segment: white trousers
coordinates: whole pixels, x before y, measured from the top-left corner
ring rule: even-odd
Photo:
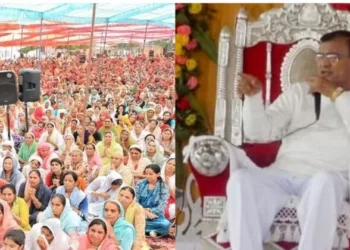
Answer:
[[[339,174],[335,172],[321,172],[311,177],[306,177],[294,176],[288,172],[274,168],[265,168],[251,167],[237,170],[232,173],[227,185],[227,211],[229,235],[232,250],[263,250],[263,243],[269,236],[270,227],[276,214],[284,205],[291,195],[296,195],[302,198],[297,209],[298,218],[301,230],[301,236],[298,250],[331,250],[336,229],[337,219],[341,211],[344,200],[348,195],[347,180]]]

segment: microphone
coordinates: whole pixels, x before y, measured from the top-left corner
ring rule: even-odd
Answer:
[[[317,93],[313,93],[314,97],[315,105],[315,109],[316,121],[318,121],[320,116],[321,108],[321,94],[316,92]]]

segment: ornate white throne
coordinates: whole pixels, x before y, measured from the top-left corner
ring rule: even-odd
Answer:
[[[194,214],[195,221],[196,227],[201,228],[202,237],[218,249],[230,249],[226,235],[226,220],[225,201],[226,192],[225,188],[230,172],[235,171],[230,148],[235,146],[242,147],[250,158],[258,165],[263,167],[271,164],[274,160],[279,147],[279,138],[275,138],[273,142],[267,141],[263,144],[257,144],[248,138],[244,138],[242,127],[242,102],[237,93],[238,73],[243,72],[253,74],[265,83],[263,90],[265,106],[269,105],[279,94],[287,89],[292,84],[313,75],[316,71],[314,56],[318,48],[318,41],[323,34],[336,30],[350,30],[350,12],[335,11],[329,4],[285,4],[283,8],[269,11],[261,15],[257,22],[248,22],[244,9],[240,10],[236,20],[236,26],[233,32],[227,26],[222,29],[219,40],[219,55],[217,83],[215,123],[215,131],[213,136],[206,136],[192,137],[188,146],[184,151],[185,161],[189,163],[193,170],[188,182],[197,181],[202,200],[188,204],[191,211],[202,207],[202,215]],[[278,249],[297,249],[300,232],[295,208],[299,201],[298,197],[292,197],[283,209],[277,214],[271,230],[271,245]],[[338,221],[338,228],[334,243],[335,249],[349,249],[350,227],[350,208],[348,203],[344,203],[343,211]],[[187,189],[187,199],[191,199]]]

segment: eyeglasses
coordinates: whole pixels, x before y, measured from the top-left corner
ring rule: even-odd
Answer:
[[[316,62],[322,62],[323,60],[327,60],[329,63],[334,64],[338,62],[339,60],[350,57],[346,55],[342,55],[335,53],[325,53],[327,54],[321,53],[317,53],[315,57]]]

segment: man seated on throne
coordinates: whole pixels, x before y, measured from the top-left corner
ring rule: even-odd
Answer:
[[[275,102],[265,109],[262,94],[262,83],[252,75],[242,74],[238,89],[239,94],[245,97],[243,109],[243,120],[245,137],[257,141],[275,140],[282,137],[282,143],[275,162],[267,168],[261,168],[254,166],[242,166],[239,170],[232,172],[227,187],[227,195],[228,231],[232,250],[262,250],[264,241],[268,240],[271,226],[275,216],[292,195],[299,196],[301,200],[297,208],[297,212],[301,233],[298,250],[331,250],[337,226],[337,220],[342,208],[343,203],[349,194],[348,184],[350,160],[350,31],[335,31],[322,36],[318,52],[315,59],[319,75],[310,78],[303,82],[294,84],[286,91],[281,94]],[[318,119],[315,109],[319,104],[320,114]],[[321,103],[317,104],[317,94],[320,98]]]

